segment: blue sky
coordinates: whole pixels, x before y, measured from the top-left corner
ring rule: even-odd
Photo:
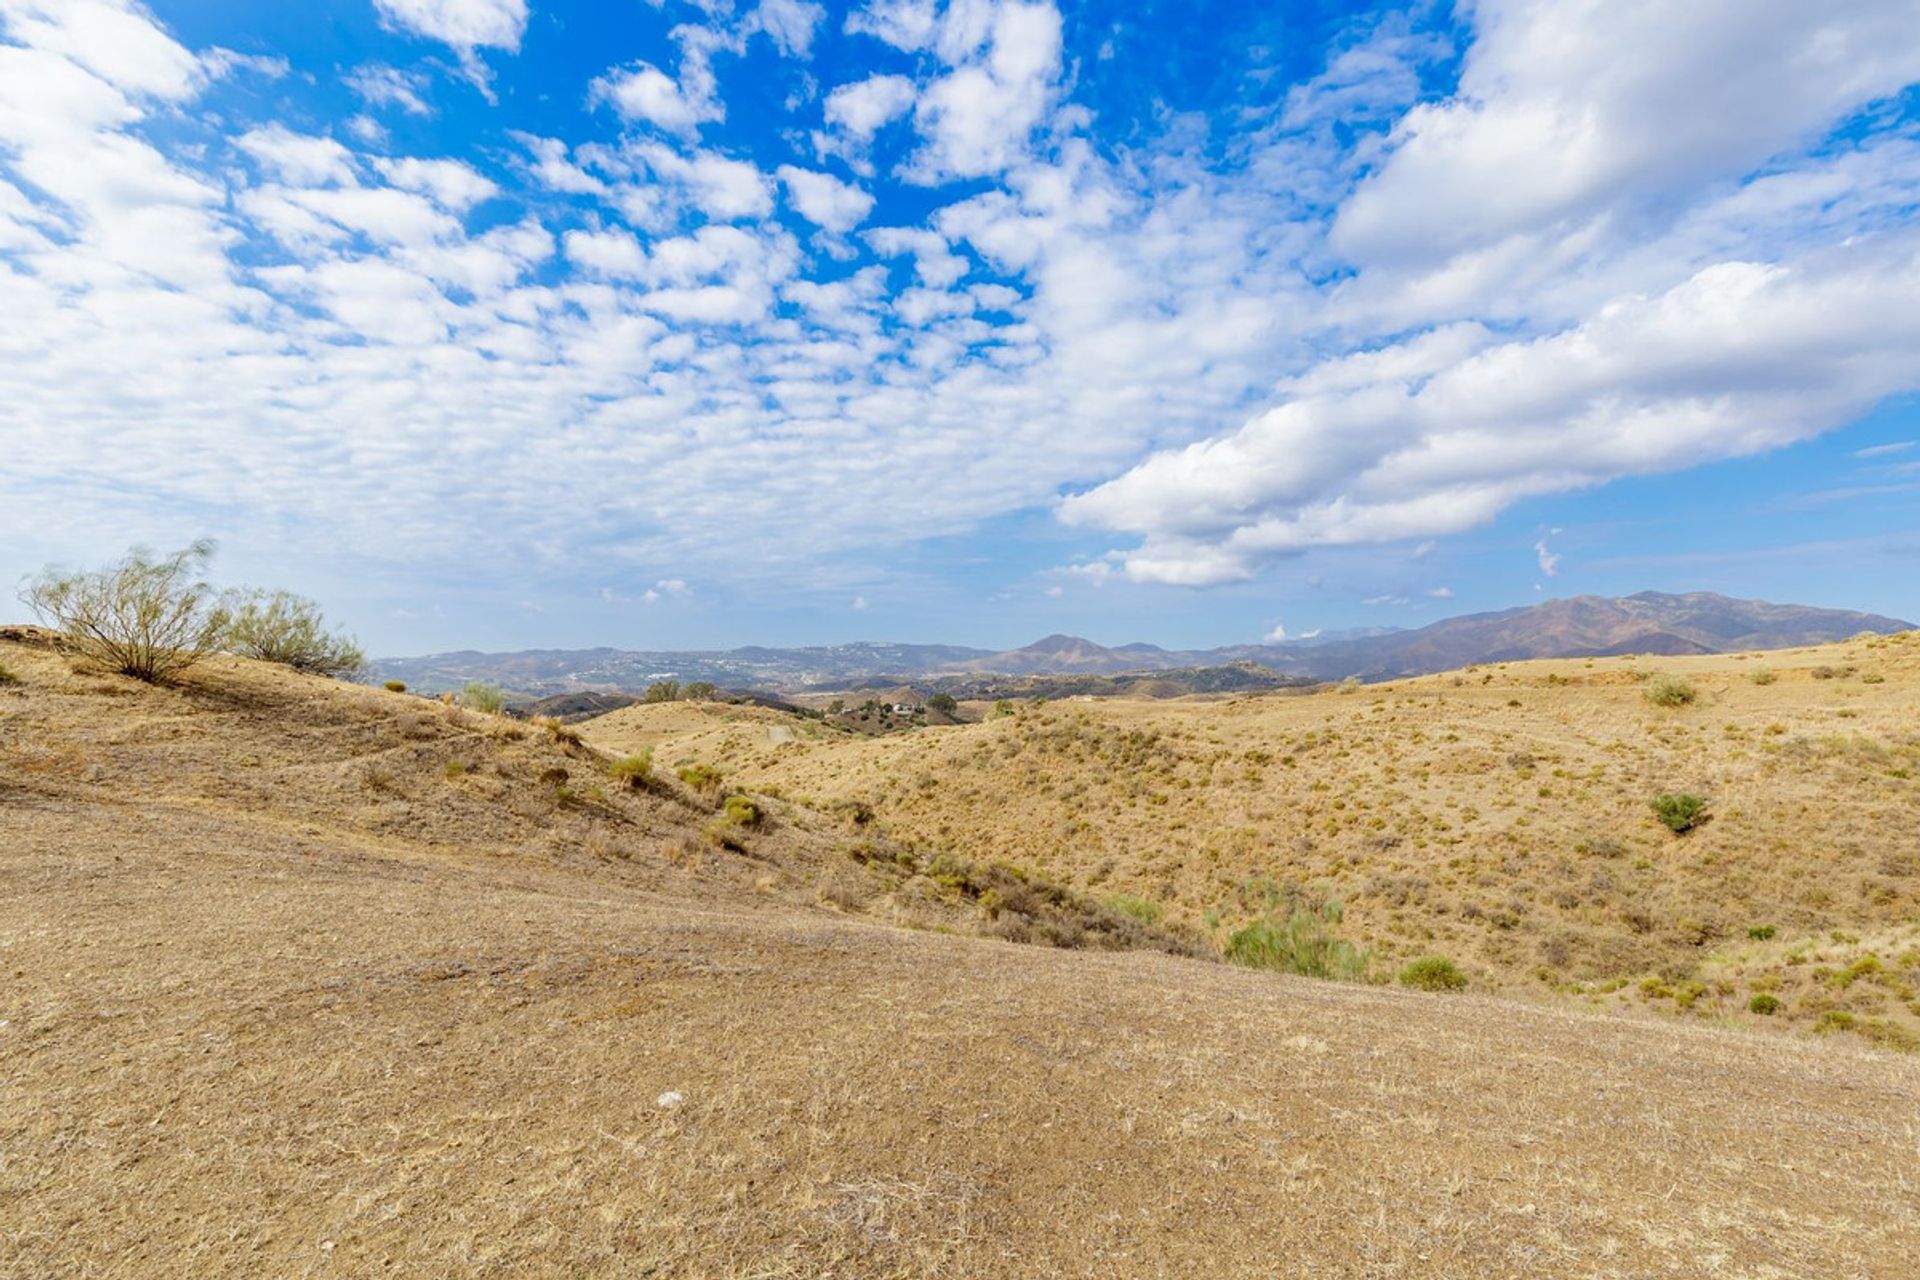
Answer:
[[[359,0],[247,6],[209,0],[0,0],[0,579],[213,535],[221,578],[301,589],[380,653],[533,646],[693,647],[878,638],[1012,645],[1053,630],[1186,647],[1361,625],[1405,625],[1568,594],[1701,589],[1920,616],[1920,1],[1483,0],[1455,5],[936,2]]]

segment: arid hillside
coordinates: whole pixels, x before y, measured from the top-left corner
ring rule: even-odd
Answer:
[[[622,734],[667,744],[649,773],[550,729],[220,658],[164,689],[93,671],[39,632],[0,634],[0,1277],[421,1275],[672,1277],[1172,1277],[1907,1276],[1920,1245],[1920,1194],[1913,1177],[1920,1060],[1841,1035],[1799,1041],[1597,1010],[1293,978],[1216,962],[1169,918],[1159,926],[881,829],[918,820],[905,795],[989,786],[988,770],[887,786],[904,751],[1006,752],[1024,788],[992,802],[1012,841],[1071,778],[1021,776],[1018,761],[1086,753],[1048,735],[1153,733],[1130,707],[1069,707],[880,741],[810,741],[775,712],[667,705]],[[1143,747],[1141,806],[1177,821],[1194,790],[1256,789],[1229,716],[1307,715],[1261,770],[1344,750],[1393,737],[1367,724],[1438,699],[1467,742],[1540,691],[1478,684],[1426,686],[1250,704],[1179,705],[1171,775],[1152,742]],[[734,736],[743,775],[848,750],[849,785],[887,813],[745,793],[668,757],[680,738],[718,746]],[[1544,801],[1470,820],[1439,792],[1403,847],[1468,857],[1440,838],[1541,811]],[[1849,728],[1881,735],[1882,689],[1855,676],[1818,695],[1859,713]],[[1717,819],[1676,846],[1630,831],[1616,868],[1733,827],[1734,797],[1714,790]],[[1211,734],[1236,753],[1204,787],[1181,760]],[[1859,672],[1904,670],[1893,648],[1862,651]],[[1873,792],[1886,825],[1911,816],[1910,802]],[[1831,892],[1846,897],[1868,869],[1849,860]],[[1080,945],[1074,950],[961,935],[989,932]],[[1542,747],[1530,786],[1561,786]],[[1502,757],[1462,780],[1520,773]]]
[[[1453,959],[1475,989],[1797,1031],[1846,1033],[1900,1049],[1920,1044],[1920,632],[1801,650],[1716,657],[1607,658],[1520,663],[1317,693],[1170,702],[1086,700],[974,708],[982,723],[870,740],[851,739],[781,717],[726,708],[630,708],[581,725],[588,739],[614,749],[646,742],[663,761],[700,761],[814,807],[859,805],[895,836],[972,859],[1029,869],[1150,920],[1194,927],[1222,946],[1251,922],[1340,905],[1339,935],[1368,950],[1370,975],[1384,979],[1418,955]],[[1682,835],[1662,824],[1650,804],[1669,792],[1703,799],[1705,818]]]

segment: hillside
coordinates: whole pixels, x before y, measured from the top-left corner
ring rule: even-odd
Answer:
[[[0,1207],[0,1275],[1069,1276],[1383,1276],[1904,1275],[1920,1241],[1910,1170],[1920,1061],[1842,1037],[1803,1041],[1587,1010],[1303,980],[1149,950],[1070,950],[959,936],[1000,926],[952,863],[888,838],[854,806],[812,808],[763,793],[764,826],[714,833],[718,798],[670,778],[628,791],[567,734],[222,658],[163,690],[92,671],[35,632],[0,632],[0,900]],[[632,736],[731,735],[776,757],[1021,738],[1020,718],[862,743],[760,708],[675,704],[614,712]],[[1098,943],[1100,921],[1038,893],[1032,931]],[[1851,681],[1831,694],[1877,732],[1884,688]],[[1478,687],[1447,714],[1478,727],[1496,715]],[[1905,681],[1905,657],[1870,649],[1864,659]],[[878,756],[843,761],[881,794]],[[1024,800],[990,798],[1019,827]],[[1875,797],[1886,826],[1909,812]]]
[[[663,760],[698,759],[803,801],[865,805],[896,835],[1027,868],[1143,913],[1206,931],[1220,946],[1250,922],[1338,900],[1343,937],[1372,949],[1377,975],[1433,952],[1462,964],[1478,990],[1797,1032],[1838,1031],[1902,1048],[1920,1044],[1920,632],[1766,655],[1518,663],[1335,691],[1201,702],[1081,701],[1030,706],[971,725],[874,741],[791,735],[777,743],[738,724],[694,721],[648,739]],[[1706,798],[1711,819],[1682,837],[1657,822],[1649,801],[1670,791]],[[638,707],[582,725],[589,740],[617,747],[659,723]],[[1644,695],[1659,672],[1684,676],[1698,691],[1693,704],[1661,708]],[[1781,1002],[1768,1016],[1749,1011],[1756,995]]]
[[[467,652],[381,660],[375,667],[376,679],[396,678],[427,693],[459,688],[471,679],[500,684],[524,700],[585,691],[639,693],[657,679],[706,680],[731,688],[755,687],[778,691],[852,689],[938,677],[1051,675],[1116,676],[1257,664],[1294,680],[1378,679],[1435,672],[1486,662],[1635,653],[1721,653],[1839,641],[1864,632],[1892,633],[1912,628],[1912,623],[1868,613],[1736,600],[1711,593],[1671,594],[1647,592],[1619,599],[1584,596],[1498,612],[1450,618],[1416,630],[1373,628],[1283,642],[1176,651],[1138,642],[1110,648],[1080,637],[1054,634],[1025,647],[997,652],[960,646],[866,643],[793,649],[754,647],[723,651],[542,650],[493,654]]]

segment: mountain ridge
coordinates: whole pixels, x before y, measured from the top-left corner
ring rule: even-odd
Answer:
[[[1672,656],[1788,647],[1841,640],[1864,631],[1888,633],[1914,629],[1914,623],[1873,613],[1733,598],[1710,592],[1676,593],[1645,591],[1626,597],[1576,596],[1449,618],[1415,629],[1362,629],[1339,635],[1191,650],[1168,649],[1142,642],[1113,646],[1059,632],[1017,648],[997,651],[958,645],[865,641],[784,649],[757,645],[728,650],[648,651],[599,646],[581,650],[535,649],[504,653],[459,652],[377,660],[372,677],[401,680],[431,693],[481,679],[533,697],[582,692],[635,693],[658,679],[707,680],[730,687],[820,691],[863,680],[968,675],[1119,675],[1254,662],[1287,676],[1318,680],[1395,678],[1491,662],[1646,653]]]

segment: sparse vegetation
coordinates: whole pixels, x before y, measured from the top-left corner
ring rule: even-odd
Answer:
[[[46,570],[28,585],[21,597],[38,618],[65,633],[87,656],[112,670],[153,684],[181,675],[219,645],[229,620],[212,586],[202,577],[213,555],[213,542],[201,540],[167,557],[156,558],[144,548],[134,548],[118,564],[96,571]]]
[[[615,780],[630,789],[639,790],[647,788],[653,782],[653,764],[651,751],[643,751],[620,757],[609,766],[609,772]]]
[[[23,683],[22,679],[4,664],[0,662],[0,687],[19,685]]]
[[[224,645],[241,656],[284,665],[300,671],[348,679],[365,668],[365,655],[358,645],[342,633],[327,630],[320,607],[315,602],[286,591],[251,590],[226,597],[227,622],[221,638]]]
[[[1436,955],[1416,959],[1403,966],[1397,976],[1400,985],[1419,990],[1433,992],[1450,992],[1465,989],[1469,980],[1453,961]]]
[[[1694,685],[1683,677],[1667,674],[1660,674],[1649,678],[1643,688],[1643,696],[1654,705],[1669,708],[1689,705],[1696,701],[1698,694]]]
[[[405,682],[397,679],[383,682],[383,688],[390,692],[398,694],[407,692],[408,687]]]
[[[1367,953],[1340,937],[1337,930],[1345,914],[1339,902],[1329,901],[1316,908],[1300,906],[1279,919],[1269,918],[1253,922],[1235,931],[1229,938],[1224,953],[1229,962],[1308,977],[1348,980],[1364,978],[1370,960]]]
[[[715,792],[720,788],[722,781],[722,771],[709,765],[700,763],[692,763],[678,768],[677,775],[680,781],[697,791],[705,793]]]
[[[1750,1012],[1762,1016],[1771,1016],[1777,1013],[1781,1007],[1781,1001],[1776,997],[1767,993],[1759,993],[1752,996],[1748,1005]]]
[[[1648,803],[1661,822],[1676,834],[1685,834],[1700,825],[1706,819],[1707,801],[1697,796],[1685,793],[1663,793]]]
[[[682,697],[682,687],[680,682],[672,680],[662,680],[649,685],[642,697],[642,702],[655,704],[679,701]]]
[[[1762,667],[1754,670],[1749,674],[1750,681],[1756,685],[1765,686],[1774,684],[1778,678],[1777,673],[1769,668]]]
[[[469,710],[496,715],[504,712],[506,701],[504,692],[499,686],[484,682],[474,681],[467,683],[459,698],[460,704]]]

